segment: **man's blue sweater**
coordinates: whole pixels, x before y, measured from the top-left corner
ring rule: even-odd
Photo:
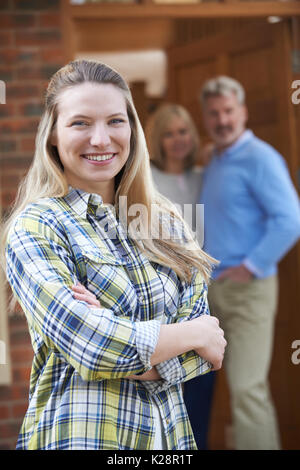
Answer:
[[[240,138],[234,144],[219,155],[215,154],[204,173],[203,187],[200,201],[204,206],[204,250],[220,261],[213,274],[214,279],[226,268],[244,264],[257,278],[263,278],[275,274],[277,270],[277,264],[297,240],[300,235],[300,215],[299,198],[290,178],[288,170],[283,158],[275,149],[265,142],[257,138],[250,130],[246,130]]]

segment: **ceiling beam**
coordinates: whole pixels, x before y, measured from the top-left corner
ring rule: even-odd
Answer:
[[[80,5],[70,5],[68,9],[71,16],[74,20],[89,19],[120,18],[172,18],[174,19],[187,18],[255,18],[273,16],[287,17],[300,16],[300,2],[296,0],[292,1],[280,1],[275,1],[219,2],[206,2],[195,4],[157,4],[153,3],[139,4],[134,4],[92,3]]]

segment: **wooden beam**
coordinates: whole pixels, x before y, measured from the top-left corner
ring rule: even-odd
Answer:
[[[70,14],[70,5],[69,0],[61,0],[60,4],[61,20],[61,27],[63,47],[64,60],[65,64],[74,59],[74,55],[76,51],[75,48],[74,27],[73,20]]]
[[[92,18],[143,18],[184,18],[247,18],[275,16],[285,17],[300,16],[300,4],[297,0],[291,1],[282,1],[271,1],[224,2],[203,2],[205,3],[179,5],[147,3],[145,4],[117,4],[107,3],[97,4],[93,3],[80,5],[70,5],[69,10],[71,17],[76,20]]]

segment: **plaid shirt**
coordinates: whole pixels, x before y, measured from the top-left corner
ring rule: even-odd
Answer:
[[[198,273],[191,284],[180,281],[174,271],[167,267],[149,261],[128,236],[108,205],[103,204],[100,196],[72,189],[64,198],[46,198],[28,206],[18,217],[9,235],[6,251],[8,280],[27,317],[34,353],[30,383],[29,406],[19,435],[17,449],[153,449],[155,426],[153,415],[154,403],[159,408],[168,449],[197,449],[183,400],[181,383],[207,371],[210,365],[192,351],[156,365],[161,378],[157,381],[141,381],[125,378],[133,374],[142,374],[151,369],[150,358],[155,349],[161,324],[183,321],[208,313],[207,287]],[[102,308],[93,308],[73,297],[71,287],[76,279],[97,296]]]

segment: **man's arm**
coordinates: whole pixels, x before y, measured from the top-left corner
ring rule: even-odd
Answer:
[[[265,215],[266,221],[266,229],[264,234],[253,249],[247,256],[243,263],[247,269],[251,271],[258,277],[266,271],[270,265],[279,262],[300,236],[300,215],[299,198],[291,180],[287,167],[283,159],[277,152],[269,150],[265,158],[257,159],[256,164],[256,170],[251,179],[251,191]]]

